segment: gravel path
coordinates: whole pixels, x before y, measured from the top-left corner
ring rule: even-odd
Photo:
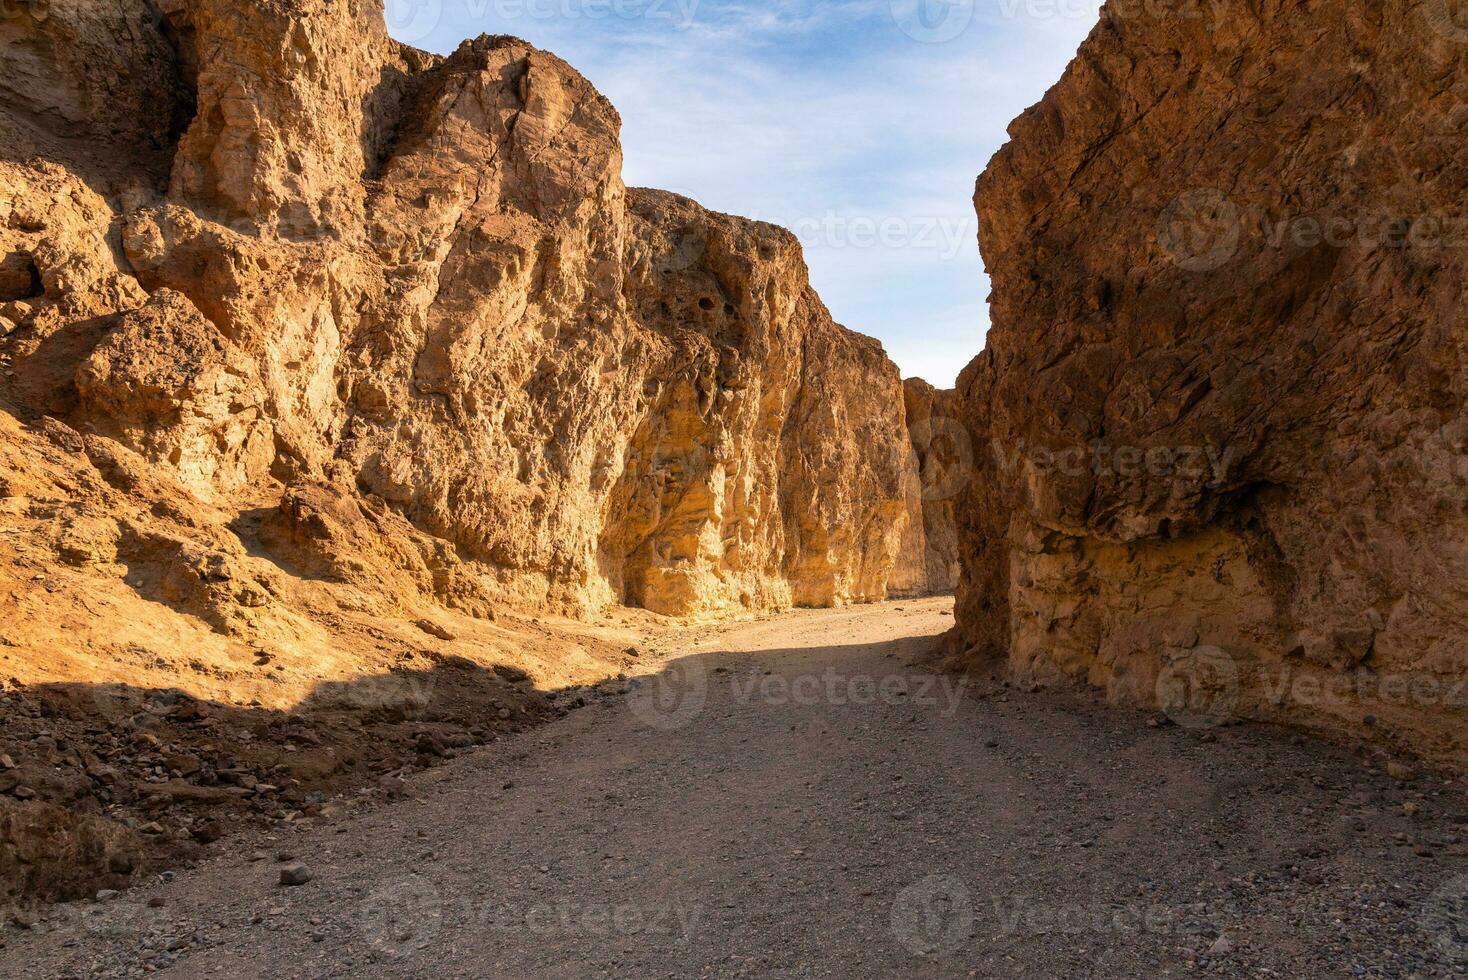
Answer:
[[[553,723],[411,779],[408,799],[274,839],[248,840],[208,863],[108,900],[62,907],[33,930],[4,932],[0,975],[288,978],[827,977],[1468,976],[1468,850],[1459,839],[1468,813],[1461,786],[1436,779],[1397,784],[1344,751],[1243,725],[1206,732],[1146,725],[1147,717],[1055,694],[967,688],[913,666],[951,624],[951,602],[929,599],[700,630],[684,647],[644,658],[664,674]],[[278,885],[284,858],[304,863],[312,880],[296,888]]]

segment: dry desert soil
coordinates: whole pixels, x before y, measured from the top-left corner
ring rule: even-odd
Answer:
[[[307,829],[271,828],[223,842],[207,860],[102,899],[56,906],[30,928],[5,927],[0,975],[11,977],[435,978],[674,977],[1431,977],[1468,975],[1468,850],[1461,840],[1468,811],[1460,785],[1426,773],[1394,780],[1351,751],[1256,725],[1192,728],[1080,701],[1062,692],[1025,690],[928,671],[938,636],[951,627],[951,600],[939,598],[787,615],[758,622],[702,627],[644,655],[647,674],[548,724],[474,750],[407,781],[406,800],[371,805]]]

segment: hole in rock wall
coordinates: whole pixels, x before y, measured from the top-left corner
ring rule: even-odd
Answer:
[[[197,113],[198,103],[197,87],[199,72],[199,59],[196,32],[185,11],[170,16],[157,9],[152,0],[148,0],[147,5],[152,13],[160,35],[172,53],[175,92],[173,110],[169,125],[171,144],[175,147],[191,126]]]
[[[44,295],[44,289],[40,273],[30,253],[23,251],[10,252],[0,262],[0,302],[8,302],[36,298]]]

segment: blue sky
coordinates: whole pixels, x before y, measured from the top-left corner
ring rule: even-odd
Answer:
[[[1008,121],[1040,98],[1060,74],[1095,21],[1101,0],[396,0],[387,0],[388,26],[400,39],[444,54],[479,33],[515,34],[568,60],[617,106],[622,116],[626,183],[678,191],[715,210],[758,218],[794,229],[805,245],[813,283],[839,322],[880,339],[904,373],[946,387],[984,344],[989,286],[980,261],[971,199],[975,177],[1003,142]]]

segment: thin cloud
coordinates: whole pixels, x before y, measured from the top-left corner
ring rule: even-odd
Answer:
[[[662,187],[694,197],[709,207],[794,227],[805,244],[814,285],[840,322],[881,339],[904,372],[946,386],[983,345],[988,284],[978,252],[972,198],[974,179],[1005,139],[1008,122],[1053,84],[1094,22],[1100,0],[921,0],[952,16],[967,16],[965,30],[943,43],[924,43],[903,32],[919,0],[854,0],[845,3],[732,0],[654,0],[615,9],[671,12],[671,16],[586,18],[563,13],[587,9],[570,0],[555,0],[537,8],[562,14],[495,20],[466,18],[447,0],[446,18],[421,46],[450,51],[463,37],[482,31],[516,34],[567,59],[618,106],[624,121],[625,177],[629,185]]]

